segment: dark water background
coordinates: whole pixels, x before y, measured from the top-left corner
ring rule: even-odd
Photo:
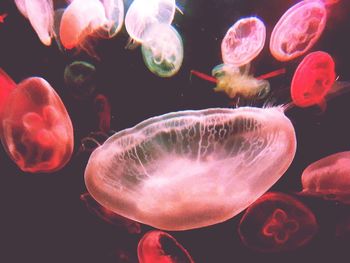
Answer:
[[[49,48],[41,44],[30,24],[17,10],[12,0],[0,0],[0,13],[8,13],[5,23],[0,25],[0,66],[17,82],[29,76],[41,76],[48,80],[61,97],[71,117],[74,126],[75,144],[74,156],[65,168],[53,174],[34,175],[21,172],[1,148],[0,151],[0,262],[8,263],[17,262],[105,263],[118,262],[117,251],[124,251],[131,255],[131,262],[135,262],[136,248],[140,235],[129,235],[103,222],[89,213],[78,198],[85,190],[83,175],[89,154],[76,155],[81,139],[90,132],[97,130],[97,118],[92,99],[80,100],[73,98],[63,83],[63,73],[65,66],[76,60],[83,60],[93,63],[97,69],[98,86],[97,93],[105,94],[111,102],[113,117],[111,127],[116,131],[130,127],[147,118],[168,112],[189,109],[202,109],[210,107],[229,107],[230,101],[226,96],[212,91],[213,85],[195,77],[190,81],[190,70],[194,69],[207,73],[216,65],[221,63],[220,46],[221,40],[230,26],[242,16],[258,15],[267,25],[267,41],[262,52],[252,63],[252,70],[258,75],[283,67],[287,69],[287,74],[271,80],[272,95],[268,100],[274,104],[289,102],[289,87],[294,71],[303,57],[284,63],[276,61],[269,52],[268,42],[273,27],[283,13],[297,1],[283,0],[183,0],[177,2],[184,12],[183,16],[177,13],[173,24],[183,38],[185,52],[183,66],[177,75],[169,79],[162,79],[149,72],[143,62],[140,48],[132,51],[124,49],[128,38],[125,28],[114,39],[97,41],[96,51],[100,58],[100,62],[83,54],[76,55],[60,53],[55,43]],[[333,202],[310,198],[302,198],[301,200],[313,210],[320,225],[319,233],[310,244],[294,252],[271,254],[256,253],[243,246],[238,237],[237,228],[241,214],[224,223],[200,229],[181,232],[169,232],[187,249],[197,263],[233,262],[350,262],[350,234],[341,238],[335,237],[335,226],[339,219],[350,213],[350,207]],[[329,100],[326,112],[318,115],[316,109],[293,109],[286,113],[295,126],[298,142],[297,154],[290,168],[271,190],[291,193],[301,191],[300,176],[302,171],[308,164],[330,154],[350,149],[350,92]],[[350,81],[350,0],[342,0],[332,8],[324,33],[311,51],[322,50],[331,54],[335,60],[337,74],[342,81]],[[262,102],[253,102],[239,104],[260,106]],[[143,225],[142,234],[152,228]]]

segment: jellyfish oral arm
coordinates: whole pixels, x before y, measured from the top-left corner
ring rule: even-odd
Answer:
[[[195,70],[191,70],[190,73],[191,75],[190,76],[194,75],[200,78],[213,83],[217,84],[217,79],[213,77],[208,75]]]
[[[255,78],[260,79],[267,79],[278,76],[285,73],[286,71],[286,69],[284,68],[282,68],[277,70],[261,75]]]

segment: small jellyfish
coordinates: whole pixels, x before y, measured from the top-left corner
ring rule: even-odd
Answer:
[[[311,164],[303,171],[301,179],[303,189],[301,195],[319,196],[329,200],[336,200],[346,204],[350,204],[350,151],[346,151],[333,154],[323,158]]]
[[[327,11],[323,2],[316,0],[312,1],[301,1],[290,8],[285,13],[276,24],[272,32],[270,40],[270,50],[272,55],[279,61],[289,61],[305,53],[317,42],[325,27],[327,16]]]
[[[318,230],[318,225],[313,212],[302,203],[296,199],[286,194],[270,192],[262,196],[249,207],[243,216],[239,224],[239,235],[242,241],[247,247],[260,252],[278,252],[294,250],[307,244],[314,236]]]
[[[25,16],[29,21],[43,44],[47,46],[51,46],[51,39],[53,35],[53,24],[54,20],[53,1],[51,0],[14,0],[17,7],[24,17]]]
[[[144,40],[142,44],[142,53],[144,61],[148,69],[155,74],[161,77],[170,77],[176,74],[179,70],[182,64],[184,53],[183,49],[183,45],[181,37],[175,29],[171,25],[167,24],[154,24],[146,30],[143,36]]]
[[[0,23],[4,23],[5,22],[5,18],[9,15],[6,13],[4,13],[0,15]]]
[[[234,66],[239,67],[249,63],[260,53],[264,45],[266,36],[266,29],[264,24],[259,18],[255,17],[246,17],[248,18],[243,18],[237,21],[227,32],[221,43],[221,50],[223,62]]]
[[[125,229],[128,233],[133,234],[137,234],[141,233],[141,227],[139,223],[126,218],[114,213],[106,208],[102,206],[93,199],[89,193],[85,193],[80,196],[80,200],[82,200],[89,211],[93,214],[97,216],[104,221],[112,225]]]
[[[325,107],[325,97],[330,92],[335,80],[336,75],[335,72],[335,64],[332,58],[328,53],[321,51],[316,51],[307,55],[298,66],[293,77],[291,85],[291,95],[294,105],[301,107],[308,107],[314,105],[319,105],[323,110]]]
[[[275,183],[285,172],[294,158],[296,143],[294,128],[290,121],[284,114],[282,107],[264,108],[242,107],[235,109],[223,109],[217,108],[195,111],[186,111],[170,113],[148,119],[133,127],[119,132],[110,137],[104,144],[96,149],[91,155],[85,171],[85,183],[90,194],[102,205],[116,213],[131,219],[160,229],[171,230],[184,230],[202,227],[225,221],[239,213],[253,202]]]
[[[94,98],[94,103],[97,109],[98,120],[99,124],[99,131],[104,132],[102,133],[107,133],[110,131],[111,117],[111,107],[107,97],[101,94],[99,94]]]
[[[95,66],[87,62],[81,61],[75,61],[65,67],[64,74],[64,81],[67,87],[71,93],[75,98],[80,98],[84,99],[92,95],[96,88],[96,70]]]
[[[126,14],[125,19],[125,26],[128,33],[132,40],[138,42],[142,43],[144,39],[144,34],[149,27],[153,24],[161,23],[170,25],[173,19],[175,14],[176,4],[175,0],[134,0],[130,6]]]
[[[173,237],[167,233],[161,231],[153,230],[146,233],[139,242],[137,251],[138,253],[138,258],[140,263],[194,263],[194,262],[187,250]]]
[[[31,77],[26,79],[19,83],[15,89],[11,92],[5,102],[1,122],[1,141],[6,151],[21,170],[32,173],[39,172],[43,172],[47,173],[56,171],[63,167],[69,160],[72,154],[74,142],[73,141],[73,130],[71,121],[65,107],[60,98],[48,82],[41,78],[35,77]]]

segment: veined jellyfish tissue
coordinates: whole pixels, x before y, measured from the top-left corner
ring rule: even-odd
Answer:
[[[146,120],[132,128],[121,131],[111,137],[91,155],[85,171],[85,183],[90,194],[105,207],[123,216],[160,229],[173,230],[184,230],[202,227],[225,221],[238,214],[252,203],[271,187],[285,172],[293,160],[296,149],[296,139],[293,125],[284,114],[283,107],[262,108],[242,107],[235,109],[224,109],[216,108],[203,110],[174,112]]]

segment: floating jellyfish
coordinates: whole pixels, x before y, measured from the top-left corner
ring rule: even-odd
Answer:
[[[11,92],[5,102],[1,122],[1,141],[6,151],[21,170],[32,173],[39,172],[43,172],[47,173],[56,171],[63,167],[69,160],[72,154],[74,142],[73,141],[73,130],[71,121],[63,103],[60,98],[48,82],[41,78],[35,77],[25,79],[19,83],[15,89]]]
[[[97,112],[99,123],[99,131],[106,133],[108,133],[110,130],[111,116],[111,107],[109,102],[106,96],[102,95],[103,94],[98,94],[95,98],[94,103],[97,108]]]
[[[67,87],[74,97],[79,98],[86,98],[92,95],[96,88],[96,70],[95,66],[87,62],[81,61],[74,61],[74,62],[65,67],[64,74],[64,81]]]
[[[228,30],[221,44],[221,48],[222,56],[224,64],[229,64],[238,67],[242,66],[251,62],[261,51],[264,45],[266,36],[266,29],[264,24],[259,18],[255,17],[247,17],[239,20]]]
[[[110,38],[116,35],[120,30],[123,24],[124,16],[124,5],[123,0],[101,0],[104,6],[106,17],[108,21],[106,25],[105,24],[106,31],[108,35],[107,38]]]
[[[171,25],[165,24],[154,24],[149,27],[143,36],[144,40],[142,44],[142,53],[144,61],[149,70],[155,74],[161,77],[170,77],[176,74],[179,70],[182,64],[184,53],[183,49],[183,45],[181,37],[175,29]]]
[[[311,164],[303,171],[301,179],[302,181],[303,191],[299,194],[306,195],[323,197],[325,199],[336,200],[346,204],[350,204],[350,150],[345,152],[340,152],[321,159]]]
[[[290,8],[286,12],[277,23],[272,32],[270,40],[270,50],[272,54],[277,60],[284,61],[289,61],[305,53],[317,42],[325,27],[327,16],[327,12],[325,6],[321,1],[314,0],[312,1],[301,1]]]
[[[280,178],[293,160],[296,148],[296,140],[293,126],[290,121],[284,114],[283,107],[264,108],[242,107],[235,109],[222,109],[218,108],[195,111],[186,111],[170,113],[146,120],[132,128],[121,131],[112,136],[91,154],[85,172],[85,183],[90,194],[102,205],[116,213],[131,219],[160,229],[173,230],[184,230],[202,227],[222,222],[238,214],[258,198]]]
[[[133,234],[137,234],[141,233],[141,227],[139,223],[126,218],[112,212],[99,204],[93,199],[89,193],[85,193],[80,196],[80,198],[84,203],[89,211],[93,214],[97,216],[104,221],[110,224],[115,226],[120,227],[128,231],[128,233]]]
[[[149,28],[153,24],[171,24],[175,14],[176,4],[175,0],[150,0],[146,1],[142,0],[134,0],[130,6],[126,14],[125,19],[125,26],[128,33],[133,40],[134,41],[142,43],[144,39],[144,34]]]
[[[239,68],[232,65],[222,64],[217,66],[212,70],[212,74],[214,77],[209,76],[200,72],[193,70],[192,69],[191,73],[201,78],[216,84],[216,88],[214,88],[214,91],[219,92],[225,92],[230,98],[234,98],[237,96],[241,96],[247,98],[263,99],[270,91],[270,86],[269,82],[265,79],[277,76],[281,74],[285,73],[285,69],[280,69],[263,75],[258,77],[255,77],[249,74],[250,65],[248,64]]]
[[[53,27],[54,17],[53,4],[52,0],[14,0],[17,7],[22,14],[24,16],[28,19],[36,32],[42,43],[47,46],[51,46],[51,39],[53,35]]]
[[[4,23],[5,22],[5,18],[9,15],[6,13],[4,13],[0,15],[0,23]]]
[[[315,217],[311,210],[298,200],[288,195],[281,193],[275,193],[271,192],[262,196],[249,207],[241,219],[239,226],[239,234],[242,241],[245,245],[254,250],[262,252],[278,252],[294,250],[307,244],[314,236],[318,230],[318,225]]]
[[[162,231],[153,230],[146,233],[139,242],[138,247],[138,258],[140,263],[194,263],[194,262],[187,250],[179,243],[177,242],[175,238],[168,234]]]

